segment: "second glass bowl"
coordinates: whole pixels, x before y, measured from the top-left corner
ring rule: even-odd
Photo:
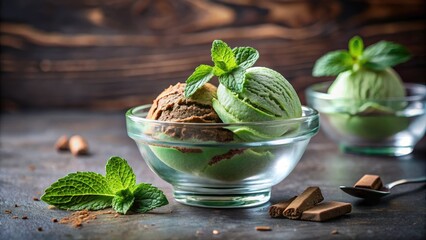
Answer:
[[[290,174],[302,156],[311,138],[319,131],[319,117],[317,111],[307,107],[303,107],[303,117],[294,119],[264,122],[229,124],[219,123],[215,124],[185,123],[168,122],[145,119],[151,105],[143,105],[129,110],[126,114],[127,128],[128,134],[136,143],[144,159],[151,170],[164,180],[173,185],[175,199],[182,203],[195,206],[225,208],[255,206],[269,201],[271,187],[280,182]],[[216,136],[240,128],[267,129],[271,130],[293,129],[280,137],[264,140],[243,141],[236,138],[232,141],[223,142],[217,141]]]
[[[326,93],[332,82],[325,82],[312,85],[307,89],[306,93],[308,105],[319,111],[321,115],[321,127],[330,138],[340,145],[343,152],[377,155],[397,156],[401,156],[409,154],[413,151],[415,145],[424,135],[426,128],[426,86],[418,84],[404,84],[406,90],[407,96],[403,98],[393,98],[384,100],[376,99],[361,100],[340,98],[336,98]]]

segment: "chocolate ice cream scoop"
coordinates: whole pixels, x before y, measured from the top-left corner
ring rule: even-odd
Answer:
[[[222,121],[220,119],[212,107],[212,100],[216,95],[216,88],[214,85],[207,83],[189,98],[184,98],[184,91],[186,84],[182,83],[178,83],[166,89],[155,99],[147,117],[149,119],[173,122],[185,122],[208,123],[217,123]]]
[[[216,92],[217,88],[213,85],[209,83],[205,84],[199,89],[189,98],[185,98],[184,91],[186,84],[182,83],[178,83],[175,85],[171,86],[163,91],[154,101],[152,106],[147,116],[148,119],[171,122],[184,123],[220,123],[222,122],[212,106],[212,99],[216,97]],[[191,128],[191,131],[179,125],[171,127],[167,127],[163,132],[170,136],[181,139],[195,139],[209,141],[216,141],[223,142],[233,140],[233,133],[225,129],[221,130],[204,128],[199,130]]]

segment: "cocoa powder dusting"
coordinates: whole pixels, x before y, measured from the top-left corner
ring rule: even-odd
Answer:
[[[61,224],[69,224],[76,228],[82,227],[84,223],[88,223],[92,220],[96,220],[98,215],[109,214],[110,214],[114,213],[110,210],[104,211],[106,210],[96,211],[82,210],[80,211],[74,212],[70,215],[59,220],[60,225]]]

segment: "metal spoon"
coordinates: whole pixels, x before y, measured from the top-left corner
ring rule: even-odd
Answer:
[[[393,187],[404,184],[426,182],[426,177],[419,177],[421,178],[409,179],[403,179],[392,182],[385,185],[380,189],[378,190],[369,189],[365,188],[354,187],[340,186],[340,189],[347,193],[347,194],[360,198],[369,199],[380,198],[385,196],[391,193],[390,191]]]

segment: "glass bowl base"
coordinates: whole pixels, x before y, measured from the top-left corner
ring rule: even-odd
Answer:
[[[175,188],[174,193],[174,197],[177,202],[188,205],[193,206],[209,208],[243,208],[257,206],[265,203],[269,201],[271,194],[271,189],[269,188],[245,194],[238,193],[234,194],[225,194],[203,193],[187,191],[180,190]],[[223,190],[219,189],[215,191],[219,193]]]
[[[404,156],[409,154],[413,152],[414,147],[367,147],[353,146],[349,146],[341,144],[340,146],[340,150],[345,153],[356,154],[371,155],[384,156],[397,157]]]

